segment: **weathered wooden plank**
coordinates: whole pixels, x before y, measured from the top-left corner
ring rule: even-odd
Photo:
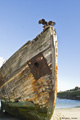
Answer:
[[[4,67],[2,67],[2,71],[4,71],[4,72],[3,76],[6,76],[4,75],[8,76],[18,69],[23,65],[25,64],[23,63],[25,63],[30,59],[39,53],[43,51],[49,47],[50,45],[50,36],[49,32],[48,34],[44,32],[39,39],[35,42],[35,39],[31,42],[28,44],[24,46],[20,49],[18,49],[20,50],[16,52],[4,65]],[[7,71],[4,70],[7,69]]]
[[[33,103],[33,105],[37,105],[40,107],[38,108],[43,108],[47,110],[46,116],[47,114],[48,118],[47,120],[49,120],[49,116],[51,116],[53,108],[53,103],[55,106],[56,93],[56,89],[57,85],[55,81],[57,81],[57,47],[57,43],[55,42],[56,36],[53,35],[54,41],[51,37],[53,33],[50,32],[53,31],[51,28],[48,28],[45,32],[43,32],[32,41],[27,43],[14,54],[3,66],[0,70],[1,70],[0,80],[2,85],[0,87],[0,91],[2,98],[2,100],[6,100],[6,101],[14,103],[25,102]],[[7,105],[11,105],[11,103],[10,103]],[[52,42],[53,40],[53,44]],[[55,49],[56,47],[56,51]],[[43,117],[42,119],[44,119]],[[6,107],[5,108],[6,110]]]

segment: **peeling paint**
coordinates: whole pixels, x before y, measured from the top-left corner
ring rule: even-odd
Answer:
[[[49,28],[42,33],[36,38],[33,41],[26,44],[9,59],[4,65],[1,69],[2,69],[2,71],[0,77],[1,86],[0,87],[0,92],[2,100],[2,104],[3,108],[1,109],[4,109],[10,113],[25,120],[27,119],[30,120],[50,120],[52,114],[54,110],[56,102],[57,88],[57,71],[58,67],[57,60],[58,57],[57,52],[57,43],[55,39],[55,36],[57,35],[53,35],[54,40],[52,44],[51,42],[51,34],[52,36],[53,30],[51,26],[51,29]],[[11,66],[11,60],[13,63]],[[10,68],[6,69],[8,65],[8,67]],[[15,62],[13,62],[14,59]],[[52,49],[53,46],[53,51]],[[33,47],[33,51],[32,49]],[[52,57],[53,55],[53,59]]]

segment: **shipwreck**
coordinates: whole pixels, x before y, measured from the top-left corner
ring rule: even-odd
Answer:
[[[43,28],[44,28],[42,32],[34,39],[31,41],[29,41],[24,45],[6,61],[0,69],[0,92],[1,104],[1,108],[2,112],[4,110],[13,115],[23,120],[50,120],[52,115],[54,111],[56,101],[57,91],[57,73],[58,65],[57,61],[58,57],[57,50],[57,40],[56,31],[53,26],[54,25],[54,21],[52,24],[51,21],[47,23],[44,23],[44,20],[42,19],[43,20],[38,22],[44,24]]]

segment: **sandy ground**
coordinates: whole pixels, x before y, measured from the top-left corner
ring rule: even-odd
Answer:
[[[78,108],[71,108],[59,109],[55,109],[54,113],[51,119],[52,120],[80,120],[80,107]]]
[[[80,107],[78,108],[71,108],[59,109],[55,109],[54,113],[51,119],[52,120],[80,120]],[[0,120],[20,120],[8,114],[1,114],[0,112]]]

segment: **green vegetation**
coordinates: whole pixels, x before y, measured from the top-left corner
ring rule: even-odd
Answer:
[[[80,87],[76,86],[78,87],[76,87],[73,89],[68,90],[66,91],[58,92],[58,97],[60,98],[71,99],[76,100],[80,100]]]

